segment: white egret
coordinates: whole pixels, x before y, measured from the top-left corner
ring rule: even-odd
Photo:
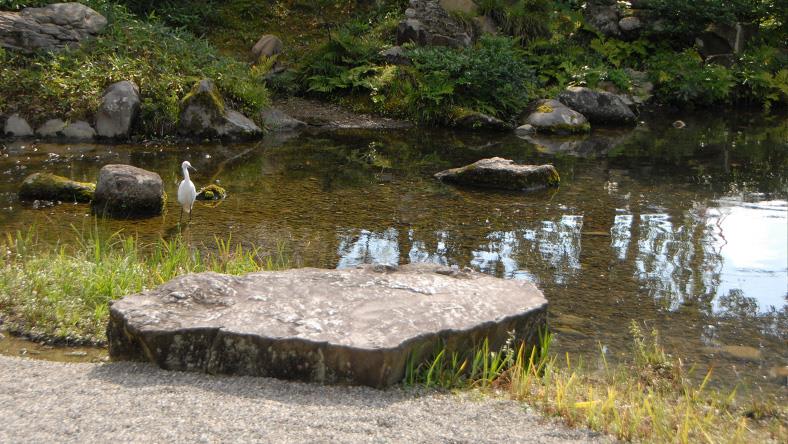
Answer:
[[[189,221],[191,221],[192,210],[197,194],[194,183],[190,179],[188,169],[191,169],[196,172],[196,169],[191,165],[189,161],[185,161],[181,164],[184,179],[180,183],[178,189],[178,201],[181,206],[181,211],[179,219],[179,224],[180,222],[184,211],[189,214]]]

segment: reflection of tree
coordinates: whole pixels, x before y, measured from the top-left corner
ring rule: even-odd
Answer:
[[[725,295],[721,295],[718,300],[719,307],[723,315],[744,318],[751,318],[757,316],[758,312],[758,304],[755,298],[745,296],[741,289],[732,289]]]

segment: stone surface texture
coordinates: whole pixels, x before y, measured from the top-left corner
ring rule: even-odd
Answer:
[[[470,46],[473,41],[473,31],[451,16],[438,0],[411,0],[405,14],[406,18],[398,24],[396,40],[398,46],[410,42],[420,46],[444,46],[457,48]]]
[[[34,133],[32,128],[25,119],[18,114],[13,114],[5,120],[4,129],[4,134],[13,137],[28,137],[33,136]]]
[[[89,141],[95,138],[96,132],[87,121],[76,121],[67,125],[61,132],[64,138],[75,141]]]
[[[79,3],[55,3],[39,8],[25,8],[20,13],[0,11],[0,46],[13,50],[28,53],[40,50],[56,51],[69,47],[77,46],[82,40],[96,35],[104,29],[107,23],[106,18],[92,9]]]
[[[559,94],[558,100],[570,108],[584,115],[591,123],[608,124],[630,124],[635,122],[636,116],[621,96],[604,91],[594,90],[583,87],[570,87]]]
[[[560,176],[553,165],[517,165],[512,160],[496,157],[481,160],[463,167],[446,170],[435,174],[436,179],[459,184],[491,188],[514,190],[532,190],[555,186],[560,183]]]
[[[64,177],[48,173],[35,173],[26,177],[22,183],[19,192],[19,196],[20,200],[39,200],[88,203],[93,197],[96,186],[91,183],[86,183],[74,181]]]
[[[567,134],[585,132],[589,130],[590,126],[586,117],[556,100],[548,99],[538,101],[534,111],[527,116],[523,123],[531,125],[536,131],[540,132],[558,134]]]
[[[36,136],[44,138],[52,138],[63,137],[63,131],[67,125],[62,119],[49,119],[36,130]]]
[[[218,138],[230,140],[250,140],[262,136],[262,130],[251,120],[239,112],[227,109],[220,93],[214,82],[209,79],[203,79],[198,82],[181,102],[181,109],[179,117],[178,130],[182,136],[197,138]]]
[[[432,265],[408,265],[403,267],[378,266],[341,270],[300,269],[233,276],[205,273],[182,276],[150,291],[126,297],[111,304],[108,330],[109,350],[111,358],[151,361],[166,369],[274,377],[331,383],[346,383],[385,387],[402,381],[409,356],[421,362],[443,343],[449,351],[467,352],[488,337],[493,348],[503,345],[510,333],[535,345],[537,329],[545,324],[547,302],[541,292],[530,282],[500,279],[471,271],[459,271]]]
[[[454,125],[457,127],[474,130],[511,130],[511,125],[495,117],[478,112],[470,111],[460,111],[459,116],[454,119]]]
[[[608,37],[621,35],[621,31],[619,24],[621,17],[620,11],[616,0],[593,0],[586,2],[583,14],[587,22],[597,29],[603,34]]]
[[[102,96],[100,105],[96,115],[96,132],[98,136],[105,138],[127,138],[130,134],[132,125],[140,110],[141,103],[140,98],[139,88],[133,81],[120,81],[113,84],[106,88]]]
[[[412,62],[410,57],[409,57],[404,49],[400,46],[394,46],[380,52],[381,57],[388,63],[394,65],[411,65]]]
[[[261,57],[271,57],[280,54],[284,48],[283,42],[276,35],[266,34],[261,37],[252,48],[252,53],[256,61]]]
[[[307,124],[286,114],[282,111],[276,108],[269,108],[261,111],[261,119],[263,122],[266,129],[272,131],[295,131],[303,128],[307,126]]]
[[[160,215],[164,204],[164,192],[162,178],[156,173],[128,165],[116,164],[110,164],[101,168],[92,205],[94,214],[123,218],[130,218]]]

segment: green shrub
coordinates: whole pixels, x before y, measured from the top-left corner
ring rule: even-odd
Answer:
[[[492,18],[501,28],[505,33],[526,43],[537,39],[550,37],[550,14],[555,6],[552,0],[517,0],[513,2],[506,0],[477,0],[479,14],[486,15]]]
[[[31,56],[8,52],[0,71],[0,96],[5,98],[0,112],[20,112],[35,123],[54,117],[70,119],[90,119],[97,106],[102,90],[111,83],[122,80],[133,80],[140,86],[142,99],[141,120],[143,133],[160,135],[170,133],[177,122],[179,100],[198,78],[212,77],[230,104],[248,114],[253,115],[268,103],[268,93],[260,78],[244,63],[218,55],[217,51],[208,43],[183,30],[173,30],[157,20],[140,21],[123,6],[104,0],[91,0],[84,2],[107,17],[109,23],[102,35],[85,43],[79,48],[53,54],[41,53]]]
[[[749,50],[743,53],[734,69],[737,80],[740,86],[737,90],[739,99],[747,101],[757,101],[768,111],[775,103],[786,103],[788,99],[788,54],[776,48],[767,46],[760,46]]]
[[[655,97],[662,102],[686,107],[714,105],[730,101],[732,89],[735,85],[735,79],[733,73],[728,69],[722,66],[710,64],[704,64],[701,56],[694,50],[689,49],[680,53],[660,52],[647,62],[650,74],[655,84]]]
[[[520,113],[528,102],[535,78],[530,68],[525,62],[522,51],[518,49],[512,38],[485,36],[474,47],[462,49],[454,49],[439,47],[430,47],[418,48],[410,52],[413,62],[413,70],[414,86],[408,98],[411,111],[423,121],[435,121],[447,116],[444,111],[448,105],[471,109],[505,119],[509,119]]]
[[[785,6],[785,0],[695,0],[691,1],[681,0],[649,0],[649,8],[655,19],[660,20],[664,27],[665,32],[679,36],[690,36],[702,31],[711,23],[724,24],[733,24],[737,22],[752,23],[758,23],[773,17],[780,12],[780,5]]]

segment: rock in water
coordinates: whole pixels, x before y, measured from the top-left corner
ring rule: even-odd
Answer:
[[[536,344],[537,329],[545,325],[547,301],[539,290],[529,282],[501,279],[475,272],[463,272],[431,265],[409,265],[398,268],[380,266],[341,270],[300,269],[233,276],[210,273],[193,274],[179,277],[153,290],[129,296],[112,303],[108,328],[109,353],[112,358],[151,361],[166,369],[228,374],[264,376],[330,383],[336,382],[384,387],[402,381],[409,357],[420,363],[443,344],[450,351],[467,352],[489,337],[491,349],[501,347],[511,333],[528,344]]]
[[[123,218],[130,218],[160,215],[164,204],[164,192],[162,178],[156,173],[128,165],[114,164],[101,168],[93,202],[92,209],[95,214]]]
[[[130,133],[133,122],[140,110],[140,97],[138,85],[130,81],[121,81],[113,84],[106,88],[102,96],[101,101],[96,117],[96,131],[99,137],[110,138],[127,138]]]
[[[4,127],[4,131],[5,135],[15,137],[29,137],[34,134],[32,128],[25,119],[18,114],[14,114],[9,117],[6,121]]]
[[[260,116],[267,130],[275,132],[284,131],[295,131],[306,127],[306,123],[290,116],[286,114],[282,111],[276,108],[268,108],[260,112]]]
[[[89,141],[95,138],[96,132],[90,125],[90,124],[84,121],[76,121],[67,125],[61,132],[63,137],[70,140],[77,141]]]
[[[57,51],[69,47],[77,46],[82,40],[96,35],[104,29],[107,23],[106,18],[92,9],[76,2],[68,3],[54,3],[41,8],[25,8],[19,13],[0,11],[0,46],[13,50],[29,53],[38,50]]]
[[[610,92],[594,90],[583,87],[570,87],[559,94],[558,100],[570,108],[584,115],[591,123],[610,124],[633,124],[636,120],[636,116],[623,99],[619,96]]]
[[[39,200],[73,202],[79,202],[86,203],[92,200],[96,188],[95,184],[74,181],[64,177],[48,173],[34,173],[25,178],[19,190],[19,196],[20,200]]]
[[[439,172],[434,176],[440,180],[464,185],[513,190],[533,190],[556,186],[560,184],[560,176],[553,165],[516,165],[512,160],[495,157],[481,160],[463,167],[451,169]]]
[[[556,100],[542,100],[537,103],[535,110],[527,117],[523,123],[531,125],[537,132],[557,134],[567,134],[587,132],[591,129],[585,116],[570,108]]]
[[[475,130],[511,130],[511,125],[495,117],[482,113],[461,108],[457,108],[454,112],[453,121],[454,126],[461,128]]]
[[[206,138],[219,138],[231,140],[249,140],[261,136],[262,132],[256,124],[239,112],[227,109],[218,89],[211,79],[203,79],[198,82],[181,102],[181,108],[178,126],[180,134],[187,137]]]

